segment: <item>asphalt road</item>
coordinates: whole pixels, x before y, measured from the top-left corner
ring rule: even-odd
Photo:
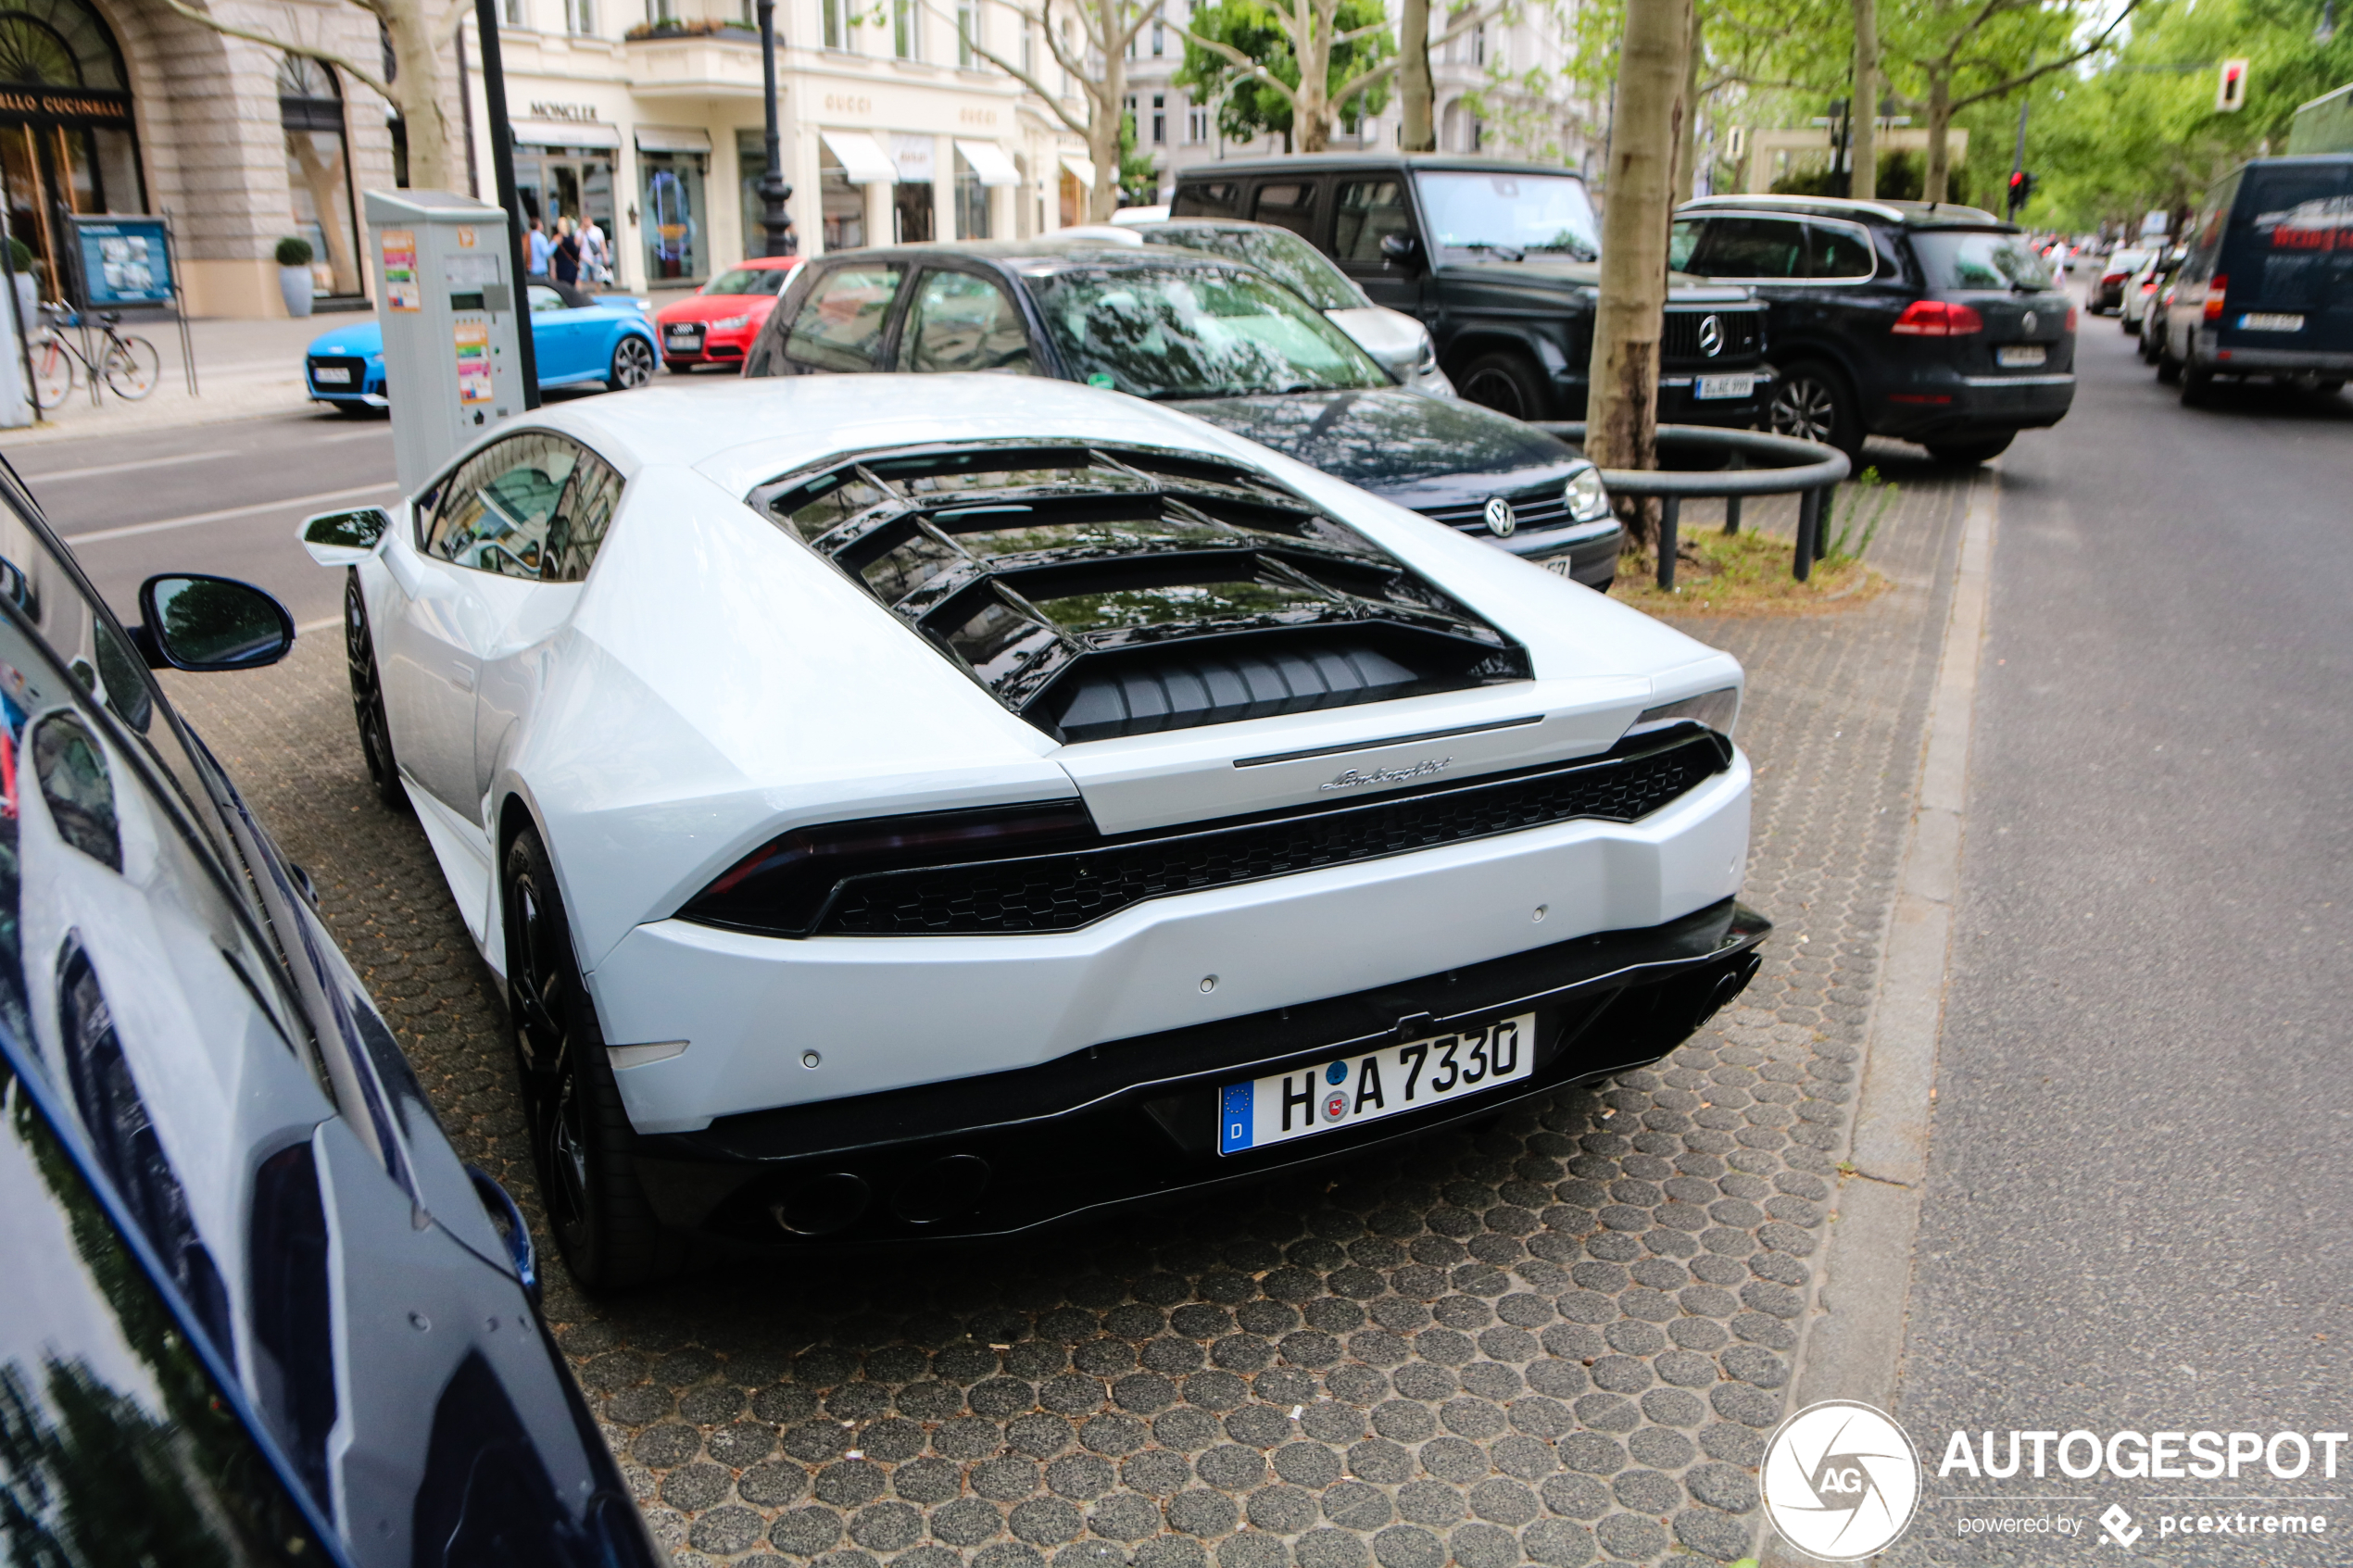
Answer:
[[[2005,460],[1990,628],[1977,701],[1962,884],[1899,1411],[1931,1467],[1923,1514],[1892,1562],[2082,1562],[2092,1542],[2027,1535],[1962,1539],[1959,1514],[2095,1517],[2114,1502],[2134,1515],[2135,1556],[2203,1562],[2343,1563],[2353,1522],[2353,1447],[2292,1482],[2252,1470],[2220,1481],[1937,1477],[1952,1432],[2032,1432],[2353,1430],[2352,1080],[2345,1052],[2353,824],[2345,809],[2353,726],[2347,483],[2353,480],[2353,398],[2225,386],[2209,410],[2188,410],[2140,364],[2112,319],[2084,316],[2075,410],[2058,429],[2022,439]],[[2160,1537],[2158,1515],[2238,1511],[2193,1498],[2334,1499],[2260,1511],[2329,1515],[2327,1538]],[[1955,1494],[2063,1499],[1961,1508]]]

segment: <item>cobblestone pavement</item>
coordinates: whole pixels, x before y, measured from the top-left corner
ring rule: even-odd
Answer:
[[[657,1294],[591,1302],[553,1270],[546,1309],[660,1537],[684,1564],[716,1560],[825,1568],[1429,1568],[1742,1558],[1760,1538],[1754,1466],[1780,1414],[1843,1135],[1958,533],[1963,486],[1921,470],[1874,548],[1897,590],[1831,619],[1710,622],[1694,629],[1746,660],[1753,680],[1741,735],[1758,765],[1749,898],[1778,923],[1761,975],[1738,1005],[1656,1068],[1527,1105],[1490,1126],[1256,1191],[1008,1249],[719,1270]],[[174,695],[318,888],[326,916],[402,1037],[458,1146],[535,1207],[498,1004],[412,820],[386,815],[366,794],[334,637],[312,636],[278,670],[241,677],[170,677]]]

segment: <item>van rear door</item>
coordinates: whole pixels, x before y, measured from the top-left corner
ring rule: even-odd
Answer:
[[[2219,343],[2223,347],[2353,355],[2353,155],[2252,163],[2245,171],[2216,272],[2228,279]]]

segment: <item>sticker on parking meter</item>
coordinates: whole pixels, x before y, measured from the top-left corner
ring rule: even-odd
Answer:
[[[417,311],[422,309],[422,287],[418,277],[416,239],[412,230],[386,230],[382,232],[380,242],[384,275],[386,308],[398,311]]]
[[[459,397],[461,405],[492,401],[494,395],[492,372],[489,358],[489,332],[486,324],[460,322],[454,329]]]

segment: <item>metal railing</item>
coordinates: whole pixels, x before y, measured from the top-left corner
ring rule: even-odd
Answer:
[[[1662,501],[1658,543],[1657,585],[1667,591],[1674,587],[1680,510],[1683,499],[1723,498],[1726,502],[1725,533],[1738,533],[1743,497],[1792,494],[1799,496],[1799,517],[1793,571],[1796,581],[1807,581],[1820,547],[1821,524],[1832,488],[1850,475],[1851,464],[1845,454],[1823,445],[1761,432],[1672,424],[1657,426],[1656,442],[1662,449],[1713,451],[1730,456],[1734,466],[1724,470],[1683,471],[1603,470],[1600,477],[1612,496],[1655,497]],[[1540,421],[1536,427],[1581,447],[1588,429],[1585,421]],[[1762,466],[1747,466],[1750,458],[1766,459]]]

